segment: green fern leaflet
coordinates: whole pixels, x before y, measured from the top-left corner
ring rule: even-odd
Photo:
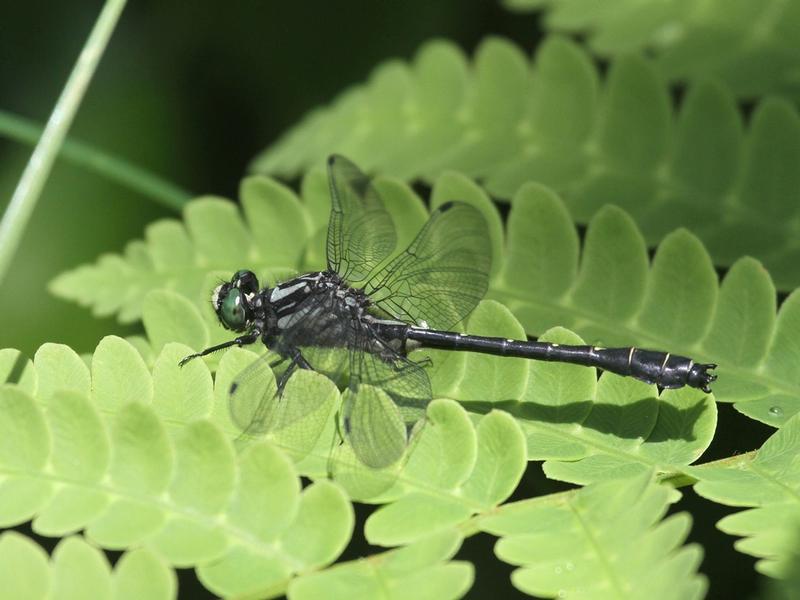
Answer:
[[[796,100],[800,95],[800,86],[795,74],[800,55],[796,42],[800,34],[800,12],[796,1],[769,0],[757,3],[714,0],[698,3],[669,0],[656,3],[639,0],[604,0],[600,3],[583,0],[505,0],[505,4],[512,9],[521,11],[546,10],[546,28],[552,31],[587,33],[589,46],[601,56],[610,57],[627,53],[647,51],[655,56],[655,64],[663,75],[672,80],[689,80],[701,78],[722,79],[738,96],[755,97],[771,94],[780,94]]]
[[[705,243],[716,265],[729,266],[745,254],[763,261],[780,289],[788,290],[800,284],[798,238],[798,191],[800,187],[800,119],[794,105],[772,97],[757,104],[746,130],[732,94],[725,88],[703,79],[690,86],[679,111],[674,111],[668,90],[655,67],[643,59],[626,55],[614,60],[603,83],[585,51],[563,38],[551,37],[539,46],[532,66],[519,49],[503,39],[490,38],[478,47],[472,64],[455,45],[437,40],[422,47],[410,65],[394,60],[378,67],[365,84],[346,91],[330,106],[313,112],[252,161],[251,170],[268,175],[294,176],[320,163],[329,152],[343,152],[365,168],[407,179],[433,180],[450,168],[482,181],[491,195],[510,200],[525,182],[541,182],[561,193],[576,221],[586,223],[609,202],[620,206],[633,216],[651,246],[677,227],[687,226]]]
[[[479,187],[461,175],[449,172],[436,180],[432,194],[432,207],[455,196],[478,207],[488,220],[494,257],[489,296],[506,304],[523,327],[505,326],[491,318],[472,332],[518,338],[524,334],[539,335],[556,326],[570,327],[589,343],[608,347],[630,345],[663,349],[720,365],[714,390],[716,399],[734,403],[737,409],[753,418],[777,427],[800,409],[800,380],[790,358],[798,353],[799,306],[796,295],[790,296],[776,316],[774,285],[764,268],[754,259],[737,260],[720,286],[709,255],[697,238],[684,229],[667,235],[650,265],[644,238],[626,212],[606,206],[592,219],[582,248],[569,213],[560,198],[544,186],[528,183],[515,194],[504,233],[499,214]],[[57,294],[91,306],[99,314],[115,313],[126,320],[142,317],[156,355],[167,341],[178,341],[196,350],[227,340],[207,299],[217,281],[247,264],[263,280],[272,283],[299,272],[324,266],[324,228],[330,206],[324,173],[314,171],[304,179],[302,201],[280,184],[257,177],[246,179],[242,187],[245,221],[231,204],[215,199],[199,199],[186,206],[186,224],[165,220],[149,226],[145,241],[132,241],[125,254],[101,257],[98,262],[61,275],[51,286]],[[397,224],[401,247],[426,218],[421,200],[407,186],[390,178],[376,182]],[[295,215],[284,224],[269,217],[274,209],[278,215]],[[273,255],[272,248],[283,242],[287,231],[294,238]],[[519,399],[523,388],[513,386],[506,399]],[[439,357],[436,364],[459,363],[462,358]],[[470,357],[469,364],[485,365],[486,357]]]

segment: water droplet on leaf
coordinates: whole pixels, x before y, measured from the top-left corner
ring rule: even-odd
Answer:
[[[783,409],[779,406],[771,406],[768,411],[770,415],[775,417],[779,417],[783,416]]]

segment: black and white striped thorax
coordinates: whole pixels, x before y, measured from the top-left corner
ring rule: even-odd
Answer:
[[[284,330],[292,323],[306,315],[312,307],[306,301],[310,298],[319,294],[326,289],[335,289],[338,285],[322,271],[303,275],[282,283],[271,289],[266,290],[268,305],[273,318],[272,320],[277,330]]]
[[[264,300],[266,331],[270,337],[283,335],[302,323],[304,328],[313,323],[313,336],[316,344],[324,346],[350,346],[376,335],[403,353],[404,333],[408,326],[402,322],[381,317],[363,290],[351,287],[334,272],[325,271],[305,274],[264,291]],[[367,351],[376,351],[369,347],[361,347]],[[365,335],[365,329],[369,329],[372,335]]]

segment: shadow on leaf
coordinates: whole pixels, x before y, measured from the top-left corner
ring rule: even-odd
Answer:
[[[696,441],[695,429],[706,409],[703,395],[688,406],[676,406],[664,400],[650,396],[623,405],[589,401],[578,401],[555,406],[533,402],[522,402],[514,400],[507,400],[496,402],[461,402],[467,411],[478,414],[486,414],[494,409],[503,410],[519,420],[563,425],[568,424],[580,425],[603,434],[613,435],[623,439],[645,438],[650,442],[662,442],[670,440]]]

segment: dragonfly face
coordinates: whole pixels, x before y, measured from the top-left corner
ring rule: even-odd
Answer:
[[[249,270],[239,270],[232,278],[230,282],[221,283],[212,293],[212,303],[220,323],[227,329],[237,332],[244,332],[253,326],[257,315],[258,301],[258,282],[256,276]]]

